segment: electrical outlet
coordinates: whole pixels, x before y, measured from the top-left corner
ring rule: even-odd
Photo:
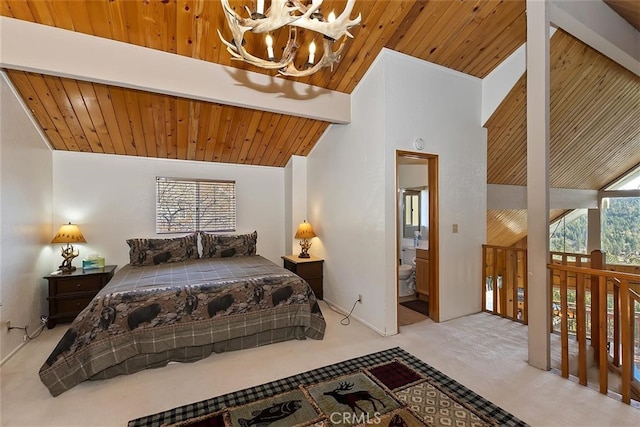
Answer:
[[[360,293],[358,296],[358,302],[361,303],[362,303],[362,296]]]

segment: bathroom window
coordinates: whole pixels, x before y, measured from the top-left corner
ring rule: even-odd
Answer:
[[[404,212],[403,217],[403,234],[404,238],[414,238],[414,231],[420,231],[420,220],[421,216],[420,207],[420,191],[412,190],[405,190],[403,197]]]

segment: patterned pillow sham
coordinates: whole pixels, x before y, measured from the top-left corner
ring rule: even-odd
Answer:
[[[255,255],[257,242],[257,230],[252,233],[239,235],[219,235],[200,232],[202,248],[202,258],[212,258]]]
[[[153,265],[176,262],[199,258],[197,242],[197,232],[186,236],[177,238],[155,239],[134,238],[126,240],[130,248],[129,254],[131,265]]]

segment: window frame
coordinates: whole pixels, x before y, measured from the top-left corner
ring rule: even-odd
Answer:
[[[198,232],[235,232],[237,225],[237,185],[235,180],[188,178],[156,176],[155,185],[156,200],[155,213],[155,226],[157,234],[180,234]],[[185,198],[189,205],[188,214],[194,218],[183,221],[177,230],[172,230],[170,226],[166,228],[166,220],[162,220],[162,208],[168,205],[162,205],[161,194],[161,184],[168,184],[179,183],[178,185],[185,186],[184,191],[190,185],[195,186],[193,195],[185,194]],[[202,206],[211,201],[206,199],[206,195],[201,195],[204,191],[201,186],[209,186],[207,195],[217,191],[229,191],[229,184],[231,184],[231,194],[226,202],[225,209],[226,218],[223,214],[219,215],[224,223],[223,227],[212,227],[208,225],[203,226],[203,222],[211,225],[210,221],[215,220],[217,213],[213,212],[206,222],[200,213],[205,209],[211,209]],[[215,188],[218,183],[221,188]]]

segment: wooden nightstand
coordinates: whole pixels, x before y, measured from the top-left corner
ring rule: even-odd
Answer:
[[[322,300],[323,298],[323,261],[325,260],[311,256],[310,258],[300,258],[296,255],[289,255],[287,256],[282,256],[284,267],[301,277],[309,283],[317,299]]]
[[[58,321],[63,322],[70,322],[88,305],[91,300],[109,281],[113,276],[117,265],[109,265],[102,268],[84,270],[80,268],[70,273],[50,275],[44,277],[48,282],[48,288],[49,314],[47,326],[50,329],[54,327]]]

